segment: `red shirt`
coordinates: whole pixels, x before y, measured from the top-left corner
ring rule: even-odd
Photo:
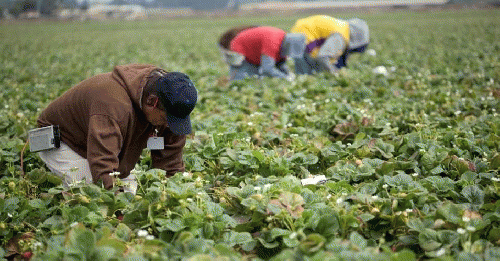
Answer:
[[[256,65],[260,65],[261,61],[261,55],[266,55],[272,58],[277,62],[279,62],[285,59],[285,57],[281,57],[280,53],[281,45],[286,33],[284,30],[278,28],[265,26],[264,26],[247,29],[239,33],[230,43],[230,50],[237,52],[245,56],[246,60],[250,63]]]

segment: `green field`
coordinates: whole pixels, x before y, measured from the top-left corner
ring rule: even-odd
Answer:
[[[269,25],[288,30],[301,15],[187,18],[147,21],[0,22],[0,254],[0,258],[42,260],[437,260],[500,260],[500,10],[428,10],[416,11],[365,11],[358,13],[326,13],[339,18],[360,17],[370,25],[371,41],[369,46],[377,55],[351,55],[347,68],[334,75],[299,76],[292,82],[279,79],[250,79],[230,84],[227,80],[228,69],[222,60],[216,45],[219,36],[228,28],[241,24]],[[100,187],[79,185],[66,190],[47,170],[36,154],[26,151],[20,161],[28,130],[35,126],[37,116],[50,102],[79,81],[126,63],[150,63],[171,71],[183,71],[193,79],[199,91],[199,101],[192,115],[194,132],[188,139],[184,155],[187,171],[166,180],[161,170],[151,169],[151,158],[146,150],[136,168],[140,185],[137,195],[115,194]],[[301,179],[324,174],[328,181],[322,184],[302,186]],[[373,73],[377,65],[387,68],[387,75]],[[125,214],[123,220],[117,219],[116,210]]]

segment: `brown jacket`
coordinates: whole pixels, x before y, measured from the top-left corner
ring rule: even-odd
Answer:
[[[154,126],[148,122],[141,108],[141,98],[143,89],[151,72],[160,68],[151,65],[131,64],[130,65],[116,66],[112,72],[97,75],[81,82],[67,91],[63,95],[52,102],[40,115],[37,122],[39,127],[51,125],[59,125],[61,134],[61,140],[77,153],[88,160],[94,183],[101,179],[108,190],[113,186],[112,179],[108,174],[116,171],[120,172],[120,178],[127,177],[138,161],[143,150],[146,146],[148,138],[154,133]],[[186,141],[186,135],[174,135],[168,127],[161,127],[158,136],[165,137],[165,150],[151,150],[153,167],[163,169],[170,175],[184,171],[184,163],[182,157],[182,151]]]

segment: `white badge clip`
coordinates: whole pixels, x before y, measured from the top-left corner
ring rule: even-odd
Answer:
[[[155,135],[153,136],[148,138],[147,144],[147,148],[150,150],[160,150],[164,149],[164,137],[158,137],[156,136],[157,130],[155,130]]]

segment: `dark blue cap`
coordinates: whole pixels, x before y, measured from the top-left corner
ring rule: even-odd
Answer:
[[[172,132],[178,135],[185,135],[191,133],[191,125],[190,114],[196,105],[197,99],[197,91],[193,83],[186,74],[178,72],[172,72],[166,74],[158,80],[157,89],[157,93],[167,113],[167,121]]]

